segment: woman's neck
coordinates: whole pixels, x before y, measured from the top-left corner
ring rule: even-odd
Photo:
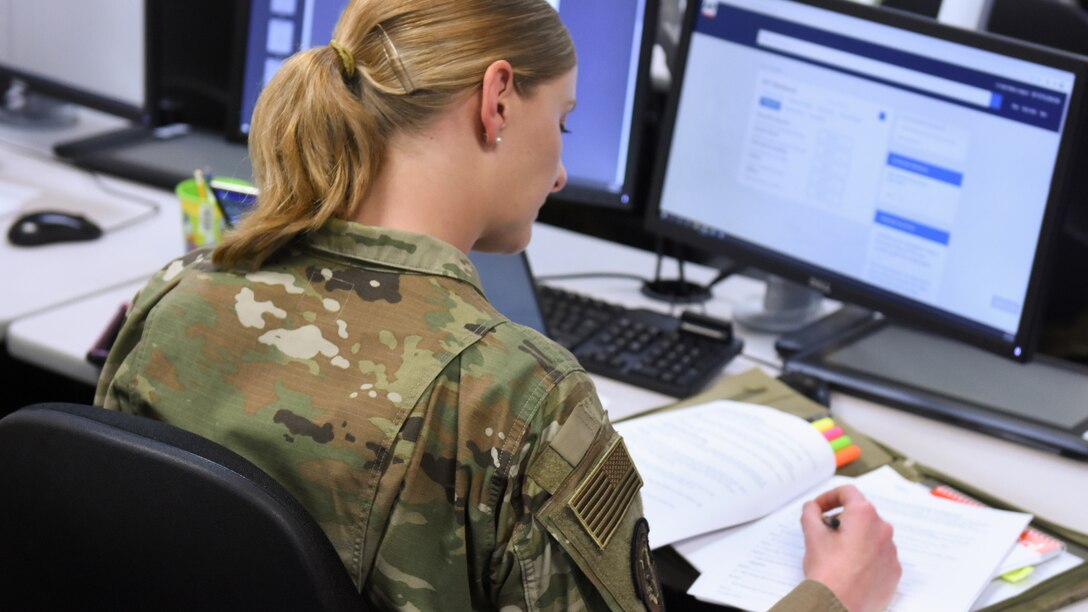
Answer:
[[[476,137],[470,104],[456,105],[421,134],[400,134],[390,140],[384,165],[352,221],[367,225],[385,227],[427,234],[453,245],[467,253],[483,232],[484,199],[489,197],[478,179],[487,174],[483,165],[488,162]]]

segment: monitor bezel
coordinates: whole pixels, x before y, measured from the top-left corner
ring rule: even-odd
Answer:
[[[153,0],[145,0],[143,4],[144,16],[143,23],[144,27],[143,38],[144,55],[143,70],[143,87],[144,99],[142,105],[136,105],[126,101],[94,93],[50,78],[44,74],[27,72],[0,61],[0,85],[6,87],[8,81],[22,81],[33,92],[139,123],[146,126],[152,125],[152,113],[150,101],[153,93],[152,80],[154,76],[150,63],[152,38],[148,32],[149,14]]]
[[[631,116],[631,123],[627,128],[629,137],[624,183],[618,193],[606,189],[568,183],[563,190],[551,196],[550,200],[576,205],[600,206],[635,212],[645,195],[646,183],[640,181],[642,162],[650,152],[645,145],[645,126],[651,106],[653,86],[650,70],[654,46],[656,42],[660,0],[645,0],[642,19],[643,23]],[[626,195],[627,201],[622,201]]]
[[[147,70],[145,65],[145,82],[144,87],[145,101],[143,106],[134,105],[128,102],[90,92],[61,82],[39,74],[23,71],[0,62],[0,83],[11,81],[20,81],[26,84],[30,91],[65,102],[93,109],[108,114],[144,124],[149,124],[149,114],[147,108]]]
[[[790,0],[797,3],[1005,55],[1071,72],[1075,75],[1074,89],[1070,92],[1065,128],[1059,147],[1018,329],[1011,339],[1005,339],[1002,332],[965,318],[903,297],[804,261],[736,238],[713,238],[661,217],[660,201],[669,160],[671,142],[695,21],[702,1],[690,1],[684,16],[669,98],[662,125],[660,147],[646,204],[646,226],[650,231],[708,252],[717,252],[791,281],[813,288],[825,296],[876,310],[893,319],[924,328],[1018,361],[1026,361],[1034,355],[1041,328],[1044,296],[1052,272],[1050,263],[1073,184],[1071,173],[1076,161],[1083,158],[1074,145],[1083,135],[1082,115],[1088,67],[1085,59],[1075,55],[995,35],[951,27],[916,15],[896,10],[833,0]]]

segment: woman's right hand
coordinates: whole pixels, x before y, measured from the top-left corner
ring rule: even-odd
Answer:
[[[892,535],[892,526],[880,518],[875,509],[855,486],[847,485],[823,493],[814,500],[805,503],[802,512],[802,525],[806,548],[803,565],[806,578],[818,581],[827,586],[851,612],[882,611],[890,601],[902,573]],[[842,507],[837,529],[823,523],[823,513]]]

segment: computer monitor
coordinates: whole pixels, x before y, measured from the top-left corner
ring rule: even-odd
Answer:
[[[144,0],[0,0],[0,83],[14,79],[25,84],[30,91],[134,120],[143,120],[145,111]]]
[[[243,48],[241,92],[227,132],[241,141],[248,137],[251,119],[260,93],[289,56],[298,51],[328,44],[340,15],[348,4],[348,0],[251,0]]]
[[[592,2],[552,0],[576,44],[579,74],[577,111],[568,118],[563,155],[569,179],[561,200],[630,208],[635,188],[643,112],[648,84],[648,64],[653,41],[657,0],[596,0]],[[327,44],[347,0],[253,0],[250,10],[241,99],[237,121],[237,136],[247,136],[250,122],[259,94],[285,60],[297,50]]]
[[[564,136],[563,160],[568,174],[567,186],[557,198],[563,201],[619,207],[630,210],[636,205],[642,139],[650,93],[649,64],[657,26],[657,0],[598,0],[591,2],[575,0],[557,1],[559,14],[571,34],[578,56],[577,108],[567,119],[568,134]]]
[[[539,215],[543,223],[646,250],[655,250],[659,244],[657,236],[645,230],[645,193],[648,188],[656,132],[655,113],[664,95],[653,96],[649,65],[656,34],[659,0],[549,0],[571,32],[578,58],[577,108],[568,118],[563,157],[569,180],[564,190],[551,196]],[[252,0],[248,20],[241,90],[232,119],[234,139],[245,140],[259,93],[290,54],[297,50],[327,43],[347,0]],[[683,252],[683,256],[705,262],[699,253]]]
[[[677,70],[647,217],[649,226],[676,240],[728,254],[797,283],[1012,358],[1027,359],[1033,351],[1048,260],[1076,160],[1086,69],[1083,59],[943,25],[911,15],[851,3],[820,0],[705,0],[691,3],[684,24]]]

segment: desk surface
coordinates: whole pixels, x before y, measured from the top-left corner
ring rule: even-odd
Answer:
[[[164,204],[157,219],[138,229],[86,245],[33,256],[31,252],[13,252],[12,247],[0,247],[6,271],[13,260],[32,270],[15,272],[33,289],[18,287],[0,299],[0,326],[17,319],[9,330],[8,347],[15,356],[93,384],[98,372],[83,360],[86,352],[122,302],[131,297],[143,280],[168,259],[181,253],[179,212],[169,193],[153,192]],[[1080,531],[1088,533],[1088,465],[937,421],[840,394],[833,395],[832,410],[840,418],[882,442],[934,468],[974,484],[1020,507]],[[547,282],[630,306],[666,310],[670,308],[641,295],[638,281],[619,277],[572,279],[548,278],[582,272],[653,275],[654,255],[537,224],[528,253],[535,273]],[[598,377],[599,392],[614,420],[668,402],[670,398]],[[773,374],[780,363],[773,347],[773,336],[738,327],[738,333],[745,341],[745,352],[724,370],[728,375],[759,366]],[[763,283],[743,276],[733,276],[715,288],[715,298],[704,307],[709,315],[730,319],[735,304],[762,297]],[[35,294],[53,286],[74,283],[83,276],[92,277],[63,296],[45,299]],[[52,170],[35,169],[37,179],[51,185],[60,176],[79,171],[63,167]],[[689,265],[687,277],[704,283],[714,276],[714,270]],[[14,154],[0,149],[0,170],[24,162],[10,160]],[[1088,612],[1088,601],[1070,608]],[[666,265],[666,274],[676,273]]]
[[[47,143],[57,139],[57,135],[46,132],[30,132],[24,149],[11,147],[13,128],[0,131],[0,227],[5,233],[0,239],[0,281],[5,289],[0,296],[0,340],[4,339],[8,327],[14,319],[35,314],[123,284],[148,277],[168,259],[181,253],[183,248],[180,211],[173,195],[167,192],[91,173],[49,160]],[[26,247],[15,247],[6,240],[7,229],[20,214],[40,209],[60,209],[82,214],[103,228],[105,235],[94,241]],[[84,126],[85,131],[114,125],[109,122],[88,121]]]

